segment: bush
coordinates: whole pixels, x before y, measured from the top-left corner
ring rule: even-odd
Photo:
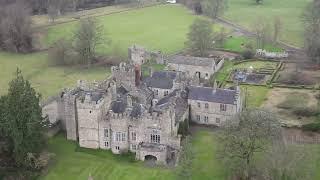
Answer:
[[[61,39],[54,43],[53,47],[50,48],[48,53],[49,57],[50,64],[53,65],[64,65],[73,64],[72,60],[71,62],[70,60],[73,58],[71,57],[72,51],[71,43],[70,42],[63,39]]]
[[[249,49],[247,49],[243,51],[242,54],[243,58],[246,59],[252,59],[254,57],[254,53],[253,50]]]
[[[307,124],[302,126],[302,129],[306,131],[308,131],[319,132],[320,130],[320,123],[310,123],[312,124]]]
[[[302,106],[300,107],[296,107],[293,109],[293,113],[297,115],[297,116],[301,116],[308,117],[315,116],[319,113],[315,108],[305,107],[307,106]]]

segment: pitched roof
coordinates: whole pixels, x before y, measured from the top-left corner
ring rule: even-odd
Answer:
[[[214,90],[214,88],[189,86],[191,87],[188,87],[189,93],[188,98],[194,100],[204,101],[211,102],[227,104],[234,104],[238,96],[236,90],[226,89],[218,89]]]
[[[111,110],[115,113],[124,113],[126,109],[126,103],[122,101],[113,101],[111,104]]]
[[[173,80],[176,78],[177,74],[177,72],[171,71],[155,71],[157,72],[153,72],[152,77],[157,78],[169,78]]]
[[[215,60],[212,58],[195,57],[189,56],[184,56],[176,55],[174,56],[173,56],[169,59],[169,63],[178,64],[192,65],[197,66],[207,66],[211,67],[215,64]]]
[[[154,77],[150,77],[146,79],[145,78],[145,82],[148,87],[158,88],[163,89],[171,89],[173,86],[173,80],[167,77],[162,78]]]

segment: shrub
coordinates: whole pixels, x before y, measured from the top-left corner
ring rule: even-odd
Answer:
[[[254,53],[253,50],[249,49],[247,49],[242,52],[242,57],[245,59],[252,59],[254,57]]]
[[[307,107],[305,106],[300,106],[302,107],[297,107],[293,108],[293,113],[297,115],[298,116],[302,116],[307,117],[316,116],[319,112],[314,108]]]
[[[63,39],[60,39],[50,48],[48,53],[49,55],[50,64],[53,65],[63,65],[72,64],[74,63],[70,61],[72,58],[72,49],[71,44],[70,42]]]
[[[319,132],[320,130],[320,123],[312,123],[304,125],[302,127],[303,130],[308,131]]]

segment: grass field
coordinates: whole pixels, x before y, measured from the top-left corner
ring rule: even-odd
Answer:
[[[14,76],[14,74],[17,68],[20,68],[25,78],[31,81],[33,87],[37,90],[42,94],[44,98],[53,95],[63,88],[68,87],[72,87],[76,85],[76,81],[80,79],[87,80],[101,80],[110,74],[110,70],[102,67],[89,69],[91,70],[83,69],[52,67],[48,66],[47,54],[43,53],[37,53],[25,55],[19,55],[7,53],[0,52],[0,95],[6,93],[8,88],[8,84]]]
[[[103,33],[108,35],[112,39],[111,47],[101,46],[98,49],[100,53],[109,54],[116,49],[125,54],[127,53],[127,48],[133,44],[138,44],[154,50],[160,50],[167,53],[173,53],[182,49],[186,40],[186,35],[189,31],[189,27],[196,17],[192,13],[182,6],[178,5],[161,5],[137,10],[99,17],[97,19],[104,29]],[[51,44],[61,37],[71,37],[74,30],[78,23],[79,22],[73,22],[55,26],[48,29],[48,35],[46,39],[46,43]]]
[[[227,39],[223,47],[222,48],[226,50],[229,50],[241,53],[242,52],[245,50],[245,46],[249,44],[252,45],[253,49],[256,49],[256,42],[254,38],[250,38],[242,36],[235,36],[227,38]],[[271,44],[266,44],[264,48],[265,49],[269,51],[276,52],[283,52],[283,49],[277,47]]]
[[[183,48],[187,33],[190,25],[196,17],[184,7],[177,5],[170,6],[165,5],[147,8],[106,16],[101,16],[98,19],[105,28],[109,36],[113,41],[111,47],[99,46],[99,52],[108,54],[112,51],[127,55],[127,48],[135,43],[142,45],[151,49],[158,49],[168,53],[173,53]],[[33,86],[45,97],[55,94],[62,88],[66,87],[75,86],[77,79],[96,80],[101,80],[110,74],[110,70],[103,67],[93,68],[89,70],[72,68],[49,67],[48,62],[47,53],[39,53],[24,55],[19,55],[8,53],[4,53],[0,52],[0,94],[5,93],[8,87],[8,82],[13,78],[13,74],[17,67],[21,68],[25,77],[31,81]],[[47,42],[51,43],[61,37],[70,37],[73,29],[77,23],[73,22],[50,27],[48,33]]]
[[[150,168],[145,166],[143,162],[135,161],[130,160],[127,156],[121,156],[112,154],[110,151],[85,149],[81,151],[77,151],[77,145],[74,143],[66,140],[61,134],[49,140],[49,151],[56,154],[55,160],[49,169],[48,174],[40,179],[45,180],[58,180],[62,179],[75,180],[86,179],[90,173],[97,180],[103,179],[118,180],[171,180],[176,179],[174,171],[172,169],[162,168]],[[193,179],[199,179],[204,180],[215,179],[220,180],[224,179],[224,171],[220,167],[219,161],[214,157],[215,143],[214,133],[212,132],[202,130],[196,133],[192,141],[195,154],[195,158],[192,169],[193,175]]]
[[[311,0],[269,0],[263,1],[263,5],[256,5],[255,1],[245,0],[228,0],[228,8],[224,15],[225,18],[231,21],[241,25],[247,28],[252,29],[253,25],[256,21],[258,17],[266,18],[271,24],[275,16],[281,17],[283,25],[283,30],[281,34],[281,40],[283,40],[294,45],[301,46],[303,45],[303,26],[301,20],[301,16],[307,4]]]

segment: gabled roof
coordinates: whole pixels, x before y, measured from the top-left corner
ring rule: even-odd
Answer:
[[[226,104],[235,104],[238,95],[236,90],[226,89],[217,89],[205,87],[201,87],[192,86],[188,87],[189,93],[188,98],[192,100],[196,100],[203,101],[219,103]]]
[[[215,64],[215,60],[213,58],[209,58],[197,57],[188,56],[174,55],[176,56],[172,56],[169,60],[169,63],[176,64],[192,65],[195,66],[206,66],[211,67]]]
[[[167,77],[162,78],[154,77],[150,77],[146,79],[145,78],[145,82],[148,87],[164,89],[171,89],[173,86],[173,80]]]
[[[153,72],[152,77],[155,78],[169,78],[173,80],[176,78],[177,74],[177,72],[171,71],[155,71],[157,72]]]

